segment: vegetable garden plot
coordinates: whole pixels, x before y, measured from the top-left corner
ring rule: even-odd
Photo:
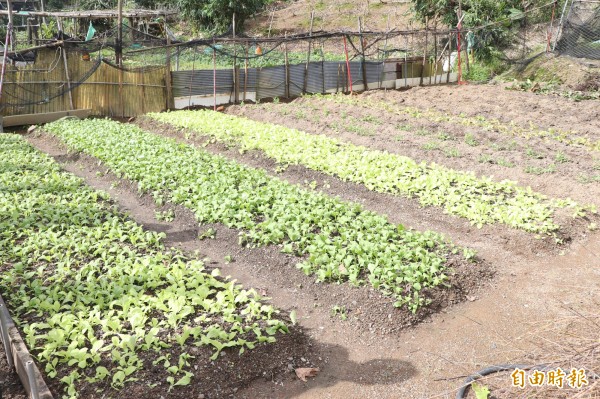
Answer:
[[[512,123],[508,124],[494,118],[489,119],[482,116],[468,116],[462,113],[457,115],[445,113],[432,109],[422,109],[411,107],[406,107],[384,101],[374,100],[363,98],[359,99],[344,95],[332,95],[328,96],[316,95],[312,98],[322,101],[327,101],[356,106],[377,110],[384,110],[388,112],[407,115],[417,118],[421,118],[436,122],[447,122],[467,126],[476,126],[488,131],[497,131],[508,135],[526,139],[535,138],[541,138],[548,139],[572,146],[580,146],[585,148],[589,151],[600,151],[600,140],[579,134],[575,132],[551,128],[543,129],[532,123],[526,127]]]
[[[298,265],[305,273],[317,276],[318,281],[348,281],[354,285],[368,284],[395,298],[395,306],[408,305],[413,312],[426,303],[432,288],[445,286],[449,265],[453,262],[465,263],[474,256],[473,251],[456,247],[435,233],[409,231],[402,226],[389,223],[386,218],[365,210],[359,205],[340,201],[299,187],[269,176],[263,171],[245,167],[219,156],[143,131],[137,127],[104,120],[88,121],[63,121],[47,125],[45,129],[62,140],[72,149],[85,152],[101,161],[117,175],[138,182],[139,191],[152,193],[157,203],[161,204],[167,201],[182,205],[194,211],[199,223],[219,223],[240,230],[239,244],[250,246],[279,244],[283,252],[305,257]]]
[[[146,231],[120,214],[103,193],[91,190],[82,184],[82,180],[62,171],[54,161],[38,152],[17,135],[0,135],[0,271],[0,289],[24,335],[24,340],[54,386],[62,385],[66,397],[76,397],[84,384],[87,397],[96,394],[118,396],[111,388],[120,389],[134,383],[156,396],[195,382],[199,377],[191,364],[197,363],[189,348],[200,347],[194,353],[214,360],[228,347],[241,353],[261,343],[273,343],[278,333],[287,331],[287,326],[278,318],[276,309],[262,301],[259,295],[218,276],[218,269],[208,273],[200,261],[187,258],[176,250],[165,250],[161,241],[164,235]]]
[[[422,206],[440,206],[446,213],[463,217],[479,227],[485,224],[500,223],[534,233],[555,233],[561,228],[554,220],[553,215],[557,209],[571,208],[576,215],[585,216],[586,209],[573,201],[552,199],[509,181],[496,182],[489,178],[478,178],[472,173],[457,171],[434,164],[418,163],[409,158],[343,142],[323,135],[314,135],[281,126],[259,122],[209,111],[178,111],[161,114],[149,114],[154,119],[188,129],[240,147],[242,151],[257,149],[262,151],[269,157],[284,165],[297,164],[354,182],[363,184],[370,190],[418,198]]]

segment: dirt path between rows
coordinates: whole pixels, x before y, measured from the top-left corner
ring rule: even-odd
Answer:
[[[482,289],[464,302],[454,305],[413,327],[405,327],[406,323],[386,298],[367,288],[351,289],[345,285],[318,285],[293,268],[294,260],[285,257],[274,248],[244,250],[237,245],[237,233],[217,226],[217,239],[200,241],[195,238],[200,231],[181,210],[177,210],[178,217],[171,223],[157,223],[154,217],[154,205],[146,198],[140,198],[130,186],[114,186],[115,179],[109,175],[97,176],[98,166],[84,160],[67,156],[64,149],[46,138],[28,138],[32,144],[55,157],[65,169],[84,178],[89,185],[105,191],[139,223],[150,229],[166,232],[168,243],[190,251],[199,250],[213,260],[210,265],[217,265],[246,286],[255,288],[270,296],[275,306],[287,311],[296,308],[300,326],[306,330],[309,339],[305,357],[290,356],[290,366],[314,365],[321,368],[320,375],[306,383],[297,380],[292,373],[264,376],[247,387],[242,386],[232,396],[238,398],[397,398],[454,397],[450,392],[460,386],[460,380],[443,380],[468,374],[486,365],[513,362],[536,362],[541,359],[530,359],[535,343],[527,340],[533,322],[553,318],[573,307],[585,305],[599,294],[600,262],[600,234],[580,238],[562,257],[531,247],[513,253],[496,241],[496,234],[479,236],[478,242],[472,242],[483,258],[494,265],[497,273],[492,281],[481,280]],[[398,203],[378,203],[367,196],[360,201],[367,208],[385,209],[391,220],[403,219],[406,210]],[[331,307],[338,305],[347,307],[347,321],[331,315]],[[232,255],[236,262],[226,265],[222,260],[225,255]],[[467,234],[455,240],[466,242],[474,238]],[[437,230],[438,222],[434,218],[427,227]],[[389,309],[385,312],[369,313],[374,309]],[[357,190],[356,199],[368,194]]]

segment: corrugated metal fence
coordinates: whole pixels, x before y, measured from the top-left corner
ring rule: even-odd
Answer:
[[[367,89],[396,88],[396,83],[399,79],[403,85],[415,85],[415,78],[419,83],[428,84],[451,82],[454,77],[444,73],[441,64],[428,64],[423,71],[422,60],[409,62],[405,61],[368,62],[350,61],[350,74],[348,74],[346,62],[336,61],[322,61],[305,64],[286,65],[258,68],[239,69],[196,70],[172,72],[173,90],[176,108],[182,108],[193,105],[211,105],[215,102],[221,104],[235,101],[258,100],[279,97],[295,97],[307,93],[325,93],[348,92],[352,89],[358,91]],[[366,76],[366,88],[363,76]],[[233,77],[237,74],[237,82]],[[363,64],[365,69],[363,74]],[[349,75],[352,81],[351,85]]]

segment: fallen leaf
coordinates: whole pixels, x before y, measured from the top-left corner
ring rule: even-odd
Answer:
[[[347,274],[347,270],[345,266],[343,265],[345,264],[340,264],[338,267],[338,271],[339,271],[341,275],[343,275]]]
[[[290,319],[293,325],[296,325],[297,321],[297,317],[296,310],[292,310],[290,313]]]
[[[298,368],[294,370],[296,374],[299,379],[305,382],[307,382],[307,377],[315,377],[320,370],[318,369],[320,368]]]
[[[473,302],[478,298],[475,296],[468,296],[466,297],[468,301]]]

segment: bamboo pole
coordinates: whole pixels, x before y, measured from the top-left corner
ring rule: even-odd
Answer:
[[[323,47],[324,47],[324,43],[325,42],[321,41],[321,54],[322,60],[321,60],[322,80],[322,93],[323,95],[326,91],[325,72],[325,57]]]
[[[404,36],[406,44],[406,48],[404,50],[404,70],[402,71],[404,76],[404,87],[408,87],[408,39],[408,35]]]
[[[216,51],[214,41],[213,43],[213,87],[214,105],[214,109],[212,110],[216,111],[217,107],[216,89],[217,85],[216,80]]]
[[[31,20],[30,18],[27,18],[27,41],[28,45],[33,45],[33,33],[32,29]]]
[[[40,0],[40,4],[41,10],[42,13],[45,14],[45,0]],[[46,16],[42,14],[42,21],[45,26],[47,24],[46,20]]]
[[[359,15],[358,20],[359,37],[361,45],[361,64],[363,84],[363,89],[364,91],[368,90],[367,73],[366,69],[365,52],[365,40],[362,34],[362,23],[361,18]]]
[[[243,100],[245,103],[246,99],[247,93],[248,71],[248,57],[249,49],[248,50],[249,44],[250,43],[246,42],[245,50],[244,71],[244,85]]]
[[[123,0],[118,0],[118,4],[117,9],[118,7],[117,26],[117,40],[115,52],[116,59],[118,67],[122,67],[122,47],[123,31],[122,27],[123,15]]]
[[[451,56],[452,54],[452,33],[449,33],[448,36],[448,68],[446,81],[447,85],[449,83],[450,75],[452,68]]]
[[[435,66],[432,72],[433,72],[434,84],[436,83],[437,75],[437,61],[436,63],[438,51],[437,34],[437,25],[434,25],[434,31],[433,35],[434,41],[434,55],[433,59],[435,63]],[[432,84],[431,80],[431,76],[432,74],[430,72],[430,77],[429,82],[430,86]]]
[[[3,55],[3,60],[1,72],[0,77],[0,105],[2,102],[2,97],[4,88],[4,84],[8,54],[8,43],[10,39],[10,32],[12,28],[10,22],[7,27],[5,43]],[[0,117],[0,132],[3,132],[3,123],[1,123],[1,115]]]
[[[353,91],[353,87],[351,73],[349,59],[347,45],[347,39],[345,34],[344,37],[344,46],[346,62],[347,74],[347,81],[349,85],[350,92],[352,95]],[[346,90],[347,91],[348,87]]]
[[[435,43],[435,55],[433,58],[433,62],[435,62],[435,68],[433,74],[433,84],[437,84],[437,78],[438,66],[439,62],[437,57],[438,49],[437,40],[438,42],[437,31],[437,21],[433,28],[433,39]],[[431,84],[431,78],[428,83]],[[440,82],[441,84],[441,80],[440,78]]]
[[[8,22],[9,29],[6,31],[9,33],[8,37],[8,41],[10,48],[11,51],[15,50],[14,49],[14,44],[13,35],[12,31],[14,26],[13,7],[12,0],[7,0]],[[5,47],[7,46],[5,42]]]
[[[559,39],[559,37],[562,31],[563,25],[563,21],[568,3],[569,3],[569,0],[566,0],[563,7],[560,20],[558,26],[557,34],[556,35],[552,49],[552,51],[555,51],[557,43]],[[575,0],[572,0],[571,7],[574,1]]]
[[[284,86],[285,93],[285,97],[289,99],[290,97],[290,76],[289,63],[288,52],[287,41],[284,41],[284,52],[285,74],[285,88]],[[285,38],[287,39],[287,31],[285,34]]]
[[[194,53],[194,57],[192,65],[192,72],[190,75],[189,99],[188,103],[188,107],[191,107],[192,99],[192,90],[194,82],[195,69],[195,65],[197,56],[197,46],[194,46],[193,53]]]
[[[304,80],[302,94],[306,93],[307,89],[308,79],[308,72],[310,60],[311,51],[312,47],[312,40],[309,39],[308,45],[307,58],[304,74]],[[311,13],[310,25],[309,36],[312,36],[313,25],[314,19],[314,9]]]
[[[232,72],[233,76],[233,84],[234,104],[237,104],[239,101],[239,83],[238,78],[237,55],[237,48],[234,42],[234,51],[233,68]],[[236,16],[234,11],[232,19],[233,33],[234,40],[236,36]]]
[[[166,110],[170,109],[174,107],[174,101],[173,97],[172,84],[171,79],[172,81],[171,66],[171,54],[170,47],[166,47],[166,56],[165,75],[166,97],[167,97],[166,102]],[[171,44],[171,38],[169,34],[167,34],[167,45]],[[166,19],[165,21],[165,33],[166,31]]]
[[[63,61],[64,61],[65,75],[67,83],[69,101],[70,109],[73,110],[75,109],[74,106],[72,94],[71,84],[67,57],[66,52],[66,48],[63,46],[61,49]]]
[[[423,53],[422,68],[420,76],[420,81],[419,85],[422,86],[423,84],[423,80],[425,72],[426,66],[426,62],[428,43],[428,29],[429,31],[428,22],[428,18],[426,18],[426,22],[425,41],[424,51]]]

